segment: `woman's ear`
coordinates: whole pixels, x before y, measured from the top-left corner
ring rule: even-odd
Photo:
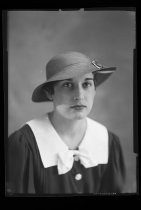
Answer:
[[[53,97],[52,96],[48,91],[44,89],[45,94],[47,98],[51,101],[53,101]]]

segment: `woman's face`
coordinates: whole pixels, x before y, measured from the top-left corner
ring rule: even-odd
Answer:
[[[70,79],[68,79],[61,81],[59,81],[54,87],[53,101],[54,105],[54,112],[62,117],[73,120],[77,120],[85,118],[88,115],[92,108],[95,94],[95,88],[93,78],[93,74],[91,73],[86,73],[88,74]]]

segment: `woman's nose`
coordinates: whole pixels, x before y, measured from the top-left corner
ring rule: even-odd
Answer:
[[[78,87],[75,89],[74,100],[83,100],[84,98],[84,89],[83,91],[82,87]]]

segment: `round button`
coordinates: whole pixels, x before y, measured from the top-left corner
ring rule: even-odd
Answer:
[[[79,156],[75,155],[74,158],[75,161],[79,161]]]
[[[82,179],[82,174],[78,173],[80,174],[76,174],[75,179],[75,180],[79,180],[78,181]]]

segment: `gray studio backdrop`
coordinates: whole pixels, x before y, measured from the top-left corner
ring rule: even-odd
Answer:
[[[127,170],[127,182],[125,188],[125,192],[136,192],[136,157],[133,151],[133,50],[135,47],[135,11],[85,11],[81,10],[79,11],[10,11],[8,13],[8,101],[8,129],[9,135],[30,119],[37,117],[51,110],[53,105],[50,103],[32,103],[31,96],[34,88],[45,80],[45,66],[51,57],[57,54],[70,50],[75,51],[79,51],[88,55],[93,59],[96,58],[101,64],[109,66],[117,66],[117,70],[107,81],[97,88],[97,94],[95,98],[94,105],[89,117],[98,121],[106,126],[110,130],[117,134],[120,138],[123,149]]]

